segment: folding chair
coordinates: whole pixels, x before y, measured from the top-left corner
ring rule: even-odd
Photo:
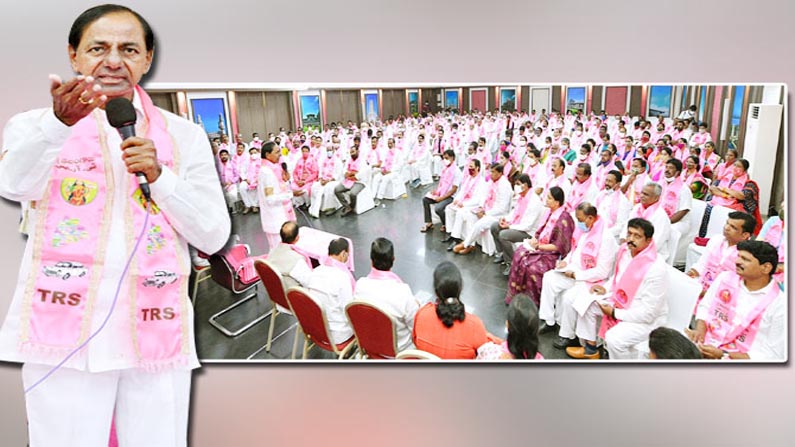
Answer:
[[[373,304],[362,302],[351,302],[346,306],[345,311],[353,329],[360,350],[366,358],[375,359],[394,359],[398,353],[397,344],[396,324],[394,319]]]
[[[328,321],[324,310],[310,295],[306,289],[299,287],[293,287],[287,290],[287,299],[294,314],[304,334],[304,343],[302,359],[306,359],[309,351],[313,346],[317,346],[336,355],[339,359],[343,359],[356,345],[356,339],[354,335],[341,343],[337,344],[333,343],[328,328]]]
[[[246,331],[267,317],[271,312],[259,316],[236,331],[230,330],[217,322],[218,318],[252,299],[256,299],[257,295],[256,288],[259,278],[251,266],[255,258],[249,257],[249,246],[238,244],[225,251],[210,256],[210,272],[214,281],[234,294],[239,295],[252,289],[256,289],[238,301],[210,317],[210,324],[227,336],[234,337]]]
[[[277,339],[292,328],[292,326],[274,338],[273,335],[276,317],[281,314],[292,315],[291,309],[285,293],[286,288],[282,276],[274,266],[265,259],[256,259],[254,262],[254,267],[259,277],[264,285],[269,297],[273,304],[271,312],[271,319],[268,332],[268,337],[264,348],[266,352],[270,352],[273,340]],[[295,353],[298,337],[298,330],[296,330],[295,339],[293,345],[291,358],[295,358]],[[250,358],[260,352],[261,348],[248,358]]]

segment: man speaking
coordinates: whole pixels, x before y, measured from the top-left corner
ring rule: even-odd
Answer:
[[[134,11],[118,5],[101,5],[83,12],[73,23],[68,40],[68,57],[77,76],[68,80],[50,75],[52,106],[15,115],[5,127],[3,138],[4,152],[0,165],[0,195],[11,200],[30,203],[29,237],[10,310],[0,332],[0,360],[22,362],[31,446],[106,446],[114,414],[120,446],[186,446],[191,370],[199,366],[193,338],[193,312],[187,293],[190,266],[188,243],[209,254],[218,251],[228,239],[230,224],[207,137],[199,126],[157,108],[138,84],[153,62],[154,36],[148,23]],[[124,124],[134,126],[123,140],[105,104],[124,97],[134,106]],[[151,201],[139,186],[139,182],[150,184]]]

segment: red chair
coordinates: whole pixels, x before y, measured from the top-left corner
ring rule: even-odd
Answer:
[[[398,353],[397,344],[396,324],[394,319],[373,304],[362,302],[351,302],[346,307],[345,311],[353,329],[360,350],[365,357],[372,359],[394,359]]]
[[[266,352],[270,352],[272,343],[276,317],[280,314],[292,315],[293,314],[286,296],[283,277],[274,266],[264,259],[259,258],[254,261],[254,268],[265,287],[270,299],[273,303],[271,318],[266,344],[264,348]],[[298,335],[298,331],[296,331],[291,358],[295,359],[295,352],[297,347]],[[277,339],[291,329],[287,330],[275,338]],[[259,351],[256,351],[252,356],[256,355]]]
[[[252,266],[255,258],[249,257],[249,249],[247,245],[239,244],[233,246],[227,250],[215,254],[209,257],[211,275],[214,281],[237,296],[254,288],[255,290],[233,304],[210,317],[209,322],[217,329],[229,337],[234,337],[246,331],[270,315],[270,312],[260,316],[236,331],[232,331],[215,321],[220,317],[252,299],[257,297],[256,287],[259,282],[259,278]]]
[[[402,360],[441,360],[441,358],[433,354],[429,353],[425,351],[414,349],[410,349],[399,352],[395,359]]]
[[[293,287],[287,290],[287,299],[302,330],[305,338],[302,359],[306,359],[309,350],[315,345],[336,355],[339,359],[343,359],[356,345],[356,339],[353,335],[348,339],[338,344],[334,344],[331,340],[328,328],[328,321],[323,309],[309,294],[307,290],[300,287]]]

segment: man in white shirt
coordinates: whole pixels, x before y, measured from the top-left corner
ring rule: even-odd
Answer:
[[[554,344],[556,348],[561,349],[576,345],[575,334],[575,324],[577,320],[577,314],[573,307],[574,298],[588,293],[591,286],[605,280],[612,271],[618,246],[604,218],[598,214],[598,210],[588,202],[584,202],[575,209],[576,224],[582,233],[573,249],[563,260],[559,261],[555,269],[545,273],[540,297],[539,318],[547,323],[541,333],[551,330],[558,324],[560,328],[558,337]]]
[[[497,252],[494,263],[505,263],[506,267],[502,274],[508,275],[510,271],[510,265],[515,252],[514,244],[532,237],[540,223],[539,221],[544,211],[544,206],[537,194],[533,193],[531,180],[529,174],[520,174],[515,187],[516,199],[511,211],[508,215],[491,225],[490,230],[492,236],[497,243]]]
[[[611,281],[607,281],[602,285],[595,285],[590,288],[590,294],[577,297],[573,304],[578,314],[575,334],[585,341],[585,347],[568,347],[565,352],[571,357],[581,359],[600,359],[596,344],[597,333],[604,339],[611,359],[636,359],[640,356],[634,346],[647,340],[651,330],[664,324],[668,314],[668,306],[664,295],[667,288],[667,266],[664,260],[653,247],[655,228],[647,219],[635,218],[628,222],[626,241],[619,249]],[[597,319],[602,314],[601,327],[597,327]]]
[[[368,276],[360,278],[356,284],[354,296],[354,300],[366,302],[377,307],[395,320],[398,351],[413,348],[412,337],[414,322],[414,317],[419,308],[419,303],[412,293],[410,286],[406,284],[395,274],[391,270],[394,263],[394,248],[392,242],[385,238],[376,238],[371,245],[370,255],[372,268]]]
[[[703,253],[699,259],[685,274],[700,281],[704,292],[706,292],[720,273],[734,270],[738,255],[738,244],[751,239],[757,220],[752,216],[743,212],[735,211],[729,214],[721,235],[712,237],[707,244]]]
[[[22,373],[25,386],[30,445],[87,446],[108,445],[111,421],[114,416],[120,445],[186,446],[191,370],[199,367],[194,341],[193,309],[187,294],[187,274],[190,270],[188,243],[207,254],[219,251],[229,237],[230,223],[206,133],[199,126],[154,106],[139,82],[153,61],[155,39],[150,27],[140,15],[121,5],[101,5],[83,12],[74,22],[67,46],[71,64],[78,77],[65,81],[52,74],[50,89],[52,108],[32,110],[12,117],[3,133],[5,153],[0,164],[0,195],[10,200],[37,202],[36,222],[44,224],[52,217],[49,206],[68,207],[76,213],[96,207],[99,228],[85,220],[75,224],[75,238],[43,241],[44,233],[32,225],[13,300],[0,334],[0,360],[24,363]],[[143,260],[172,259],[178,267],[159,291],[164,306],[173,301],[176,307],[157,307],[161,318],[148,318],[153,308],[136,308],[130,285],[122,288],[112,313],[111,308],[118,283],[137,282],[138,273],[121,276],[129,257],[142,269]],[[74,296],[82,280],[76,275],[68,279],[63,273],[51,301],[32,300],[41,293],[29,285],[42,279],[41,254],[61,249],[64,256],[90,259],[83,267],[94,279],[79,305],[73,306],[57,295]],[[110,125],[104,109],[108,100],[126,97],[135,109],[137,136],[124,139]],[[32,320],[39,319],[40,309],[64,322],[77,314],[79,335],[74,345],[64,339],[55,347],[43,338],[64,329],[45,324],[30,332]],[[143,172],[151,189],[150,229],[134,255],[128,246],[142,231],[136,222],[143,195],[130,172]],[[82,179],[92,176],[104,190],[102,199],[95,188],[73,202],[64,202],[56,174]],[[44,376],[82,343],[89,343],[59,369],[31,390]],[[97,239],[96,252],[87,254],[74,248],[86,242],[85,236]],[[162,353],[159,361],[139,350],[144,343]],[[166,341],[157,334],[173,322],[179,322]],[[157,372],[145,371],[144,365],[159,362]],[[163,234],[174,234],[160,244]],[[24,342],[30,349],[20,349]]]
[[[496,223],[510,212],[510,204],[512,196],[511,184],[503,174],[503,165],[495,163],[490,167],[490,176],[491,182],[485,186],[486,192],[482,206],[476,207],[469,212],[461,213],[460,218],[464,220],[464,227],[468,228],[464,241],[456,246],[453,251],[458,254],[465,255],[470,253],[475,247],[475,243],[480,241],[481,236],[487,233],[492,224]],[[484,251],[489,255],[494,254],[483,247]],[[490,244],[493,248],[494,241]]]
[[[275,267],[284,278],[286,287],[303,286],[307,286],[312,269],[310,261],[302,254],[296,251],[296,244],[299,239],[299,227],[295,221],[289,221],[283,223],[280,229],[280,237],[281,243],[278,244],[269,252],[267,260]]]
[[[787,317],[786,298],[772,277],[777,267],[778,253],[772,245],[762,241],[743,241],[738,244],[738,255],[735,272],[722,272],[715,280],[698,307],[696,313],[696,328],[693,332],[686,328],[687,335],[698,345],[703,357],[707,359],[740,359],[786,361]]]
[[[689,214],[693,198],[691,190],[681,177],[682,161],[672,158],[666,162],[662,196],[661,199],[663,207],[670,220],[672,232],[677,232],[680,236],[680,240],[676,247],[670,247],[674,251],[674,265],[684,264],[688,245],[692,241]]]
[[[467,174],[461,184],[461,188],[456,192],[453,202],[445,208],[445,220],[447,229],[450,234],[443,239],[442,242],[451,242],[448,247],[448,251],[452,251],[459,242],[465,233],[463,226],[465,220],[460,216],[481,205],[485,197],[484,189],[485,182],[480,174],[480,161],[477,159],[471,159],[468,163],[468,167]]]
[[[311,295],[325,312],[331,339],[333,343],[338,344],[344,342],[353,336],[353,330],[349,323],[345,311],[346,305],[352,301],[355,281],[350,271],[346,265],[349,255],[349,242],[344,238],[339,238],[332,241],[329,245],[328,253],[329,257],[320,265],[312,271],[306,287]]]
[[[629,216],[630,220],[640,217],[649,221],[654,225],[654,239],[657,251],[665,262],[670,252],[670,237],[671,227],[670,220],[664,209],[660,200],[662,188],[658,183],[648,183],[643,188],[640,195],[640,202],[632,210]]]
[[[623,176],[619,170],[612,170],[605,176],[604,187],[597,195],[594,203],[598,210],[600,215],[605,219],[610,232],[617,242],[620,238],[628,220],[632,207],[624,194],[620,190],[621,181]]]

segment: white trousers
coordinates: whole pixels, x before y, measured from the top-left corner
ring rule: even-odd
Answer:
[[[491,236],[490,231],[491,225],[499,221],[498,217],[484,215],[482,218],[478,219],[476,214],[469,213],[465,213],[461,216],[466,220],[466,226],[470,228],[464,240],[464,246],[471,246],[480,241],[482,234],[486,232],[490,238]],[[490,255],[494,253],[486,253]],[[492,244],[493,249],[494,244]]]
[[[224,192],[224,196],[227,204],[229,207],[233,207],[235,203],[240,200],[238,192],[238,186],[239,185],[235,184],[228,187],[223,188]]]
[[[445,208],[446,220],[446,227],[453,238],[462,239],[467,234],[468,228],[466,217],[467,213],[473,217],[476,215],[472,214],[473,207],[456,208],[451,205]]]
[[[92,373],[65,368],[61,368],[39,385],[26,396],[26,402],[29,431],[30,447],[50,446],[69,447],[108,447],[111,423],[114,414],[119,447],[174,447],[187,445],[187,431],[191,378],[191,370],[182,370],[150,373],[137,369]],[[50,366],[34,364],[24,364],[22,370],[23,382],[26,388],[34,383],[50,370]]]
[[[249,189],[248,182],[242,181],[239,186],[239,192],[240,196],[244,203],[245,207],[249,208],[254,207],[258,207],[258,195],[256,189]]]
[[[314,217],[318,218],[322,210],[339,208],[341,205],[334,195],[334,188],[340,183],[336,181],[331,181],[322,186],[319,180],[312,184],[311,195],[312,199],[309,208],[309,214]]]
[[[560,272],[552,270],[546,272],[543,276],[542,288],[540,296],[539,319],[546,322],[550,327],[556,323],[561,323],[561,318],[563,310],[562,297],[564,293],[575,285],[575,280],[567,277]],[[566,338],[571,338],[573,335]]]
[[[637,349],[636,345],[647,342],[651,331],[661,324],[654,324],[619,322],[605,333],[604,339],[611,360],[620,360],[624,359],[633,360],[641,358],[641,351]],[[592,303],[583,316],[578,317],[576,332],[577,336],[589,341],[595,341],[598,333],[598,318],[603,314],[600,307],[596,303]]]

